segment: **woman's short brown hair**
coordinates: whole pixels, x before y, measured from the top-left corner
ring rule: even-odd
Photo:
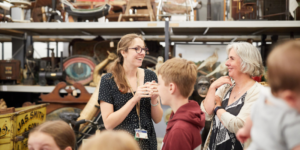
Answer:
[[[164,81],[166,86],[170,83],[172,82],[176,84],[182,96],[186,98],[190,96],[192,94],[196,80],[197,76],[197,67],[194,62],[190,61],[185,60],[187,59],[177,58],[173,58],[168,60],[158,69],[158,72],[157,74],[161,76]]]
[[[283,90],[287,90],[287,89],[295,91],[299,91],[300,89],[300,66],[299,68],[300,62],[300,41],[298,40],[289,40],[280,43],[276,46],[274,48],[267,58],[267,68],[268,66],[267,76],[268,82],[271,88],[272,92],[272,93],[276,94],[278,91]]]
[[[73,149],[71,150],[75,150],[75,145],[76,141],[74,132],[71,128],[66,122],[59,120],[55,121],[48,121],[38,126],[31,131],[29,135],[30,137],[30,134],[36,132],[40,132],[45,133],[51,136],[54,140],[57,145],[60,149],[61,150],[63,150],[69,146]]]
[[[106,130],[98,135],[94,136],[89,139],[84,143],[83,143],[81,148],[79,149],[82,150],[140,150],[140,149],[137,143],[132,136],[128,133],[124,131]]]

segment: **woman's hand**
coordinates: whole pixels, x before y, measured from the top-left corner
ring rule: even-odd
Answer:
[[[221,77],[215,81],[214,81],[210,87],[211,88],[216,89],[223,85],[224,84],[228,84],[232,85],[231,78],[228,76],[224,76],[222,77]]]
[[[150,86],[148,85],[144,84],[146,85],[139,86],[136,91],[136,94],[135,92],[133,99],[134,97],[134,100],[136,103],[140,101],[141,98],[144,98],[151,97],[150,92],[151,92],[148,87]]]
[[[158,86],[156,82],[156,81],[153,80],[152,82],[146,82],[148,83],[144,84],[148,86],[148,90],[150,91],[151,100],[155,100],[156,103],[156,100],[158,97],[159,96],[157,86]]]

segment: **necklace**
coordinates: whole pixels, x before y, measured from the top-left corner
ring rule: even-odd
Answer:
[[[239,94],[240,94],[242,90],[239,90],[238,95],[237,93],[234,97],[235,100],[236,98]],[[245,89],[244,87],[243,90]],[[247,86],[246,85],[246,87],[247,87]]]

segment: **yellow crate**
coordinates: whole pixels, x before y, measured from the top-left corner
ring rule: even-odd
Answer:
[[[11,113],[0,115],[0,150],[27,150],[28,148],[27,143],[28,139],[27,138],[23,138],[23,133],[44,122],[45,122],[46,118],[46,108],[47,104],[39,104],[41,105],[36,105],[18,108],[16,108],[14,113]]]

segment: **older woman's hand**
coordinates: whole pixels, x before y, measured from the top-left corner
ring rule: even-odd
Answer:
[[[211,88],[216,89],[223,85],[224,84],[228,84],[232,85],[231,78],[228,76],[224,76],[222,77],[221,77],[215,81],[214,81],[210,87]]]

